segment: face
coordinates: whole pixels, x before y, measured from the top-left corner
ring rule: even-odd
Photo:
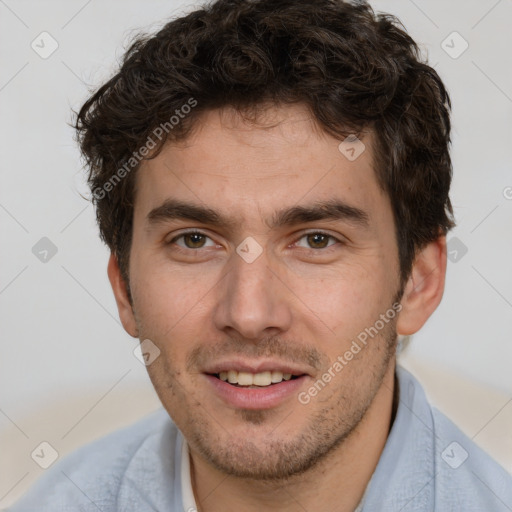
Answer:
[[[380,188],[373,170],[371,133],[361,137],[366,149],[355,161],[338,149],[340,141],[322,132],[305,109],[298,107],[269,108],[255,123],[245,121],[232,111],[212,111],[203,115],[195,131],[184,143],[167,145],[157,158],[146,162],[138,171],[129,275],[133,302],[133,326],[141,340],[149,339],[161,353],[148,367],[150,378],[164,406],[187,439],[192,450],[215,468],[232,475],[268,479],[298,474],[309,468],[343,441],[359,424],[376,395],[393,360],[396,335],[396,301],[399,290],[399,264],[394,222],[389,199]]]

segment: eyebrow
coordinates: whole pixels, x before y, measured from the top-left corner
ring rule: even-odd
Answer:
[[[273,215],[271,219],[265,222],[272,229],[323,220],[330,221],[344,221],[350,224],[365,228],[369,227],[369,215],[363,210],[348,204],[338,199],[333,199],[324,201],[318,201],[310,205],[294,206],[280,210]],[[241,220],[229,217],[215,210],[205,206],[174,199],[167,199],[163,204],[151,210],[147,216],[147,220],[150,226],[156,224],[173,220],[184,220],[193,221],[204,224],[213,225],[226,229],[235,229],[240,226]]]

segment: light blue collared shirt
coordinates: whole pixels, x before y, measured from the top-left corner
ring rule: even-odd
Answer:
[[[398,366],[399,401],[396,416],[381,457],[358,510],[367,512],[512,512],[512,477],[466,436],[444,415],[430,406],[420,385],[412,375]],[[191,485],[188,447],[181,433],[173,423],[165,410],[161,409],[133,425],[113,433],[78,450],[50,469],[22,499],[8,511],[13,512],[76,512],[196,512],[196,505]]]

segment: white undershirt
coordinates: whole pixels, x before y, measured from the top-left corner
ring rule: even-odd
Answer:
[[[182,438],[181,459],[181,475],[183,507],[183,512],[197,512],[196,504],[192,488],[191,479],[189,454],[188,445],[184,437]]]

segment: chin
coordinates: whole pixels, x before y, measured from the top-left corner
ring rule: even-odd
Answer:
[[[193,432],[188,428],[186,435],[189,445],[195,449],[208,464],[223,473],[238,478],[266,481],[286,480],[307,472],[323,459],[349,435],[351,430],[340,429],[338,424],[338,431],[329,431],[317,421],[305,426],[291,437],[279,431],[281,426],[273,424],[270,428],[263,428],[258,436],[258,424],[265,421],[264,411],[240,411],[247,423],[251,423],[255,428],[241,426],[232,433],[226,431],[222,432],[206,431],[202,422],[200,428]],[[297,425],[292,426],[297,430]]]

